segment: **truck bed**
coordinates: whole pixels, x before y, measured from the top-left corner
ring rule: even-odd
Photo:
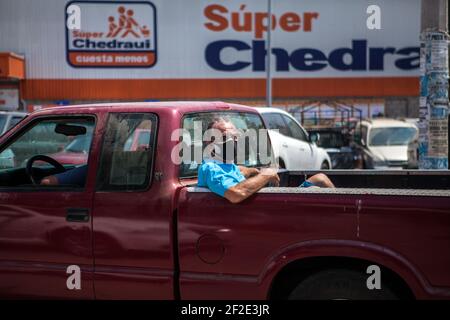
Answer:
[[[319,261],[322,267],[349,268],[345,261],[359,261],[366,265],[375,264],[388,269],[405,281],[416,298],[450,298],[450,292],[450,257],[447,253],[450,247],[450,200],[449,173],[445,171],[332,171],[326,172],[336,185],[336,189],[312,188],[296,188],[306,178],[317,171],[281,171],[281,187],[261,189],[257,194],[239,204],[232,204],[204,188],[190,186],[181,191],[178,210],[178,225],[180,244],[180,273],[181,293],[184,298],[198,298],[212,287],[222,288],[210,298],[266,298],[261,292],[268,292],[273,285],[270,275],[295,265],[302,265],[303,261]],[[212,258],[204,264],[197,262],[201,259]],[[204,244],[199,241],[205,237]]]
[[[353,189],[393,189],[397,192],[405,192],[399,189],[434,190],[433,195],[438,190],[450,190],[450,171],[438,170],[345,170],[322,170],[322,172],[328,175],[338,189],[342,188]],[[319,172],[307,170],[303,171],[287,171],[285,170],[280,172],[282,182],[282,186],[294,187],[300,185],[306,178]],[[315,192],[326,192],[326,191],[315,189]],[[357,190],[352,190],[352,192],[361,192]]]

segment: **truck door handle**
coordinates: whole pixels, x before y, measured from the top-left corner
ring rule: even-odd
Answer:
[[[71,222],[88,222],[89,220],[89,209],[83,208],[68,208],[67,210],[66,217],[66,221]]]
[[[282,145],[283,147],[287,147],[289,146],[285,143],[283,143]]]

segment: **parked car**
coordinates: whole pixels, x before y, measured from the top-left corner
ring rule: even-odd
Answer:
[[[256,109],[261,115],[267,128],[270,129],[269,134],[276,159],[277,159],[281,168],[285,168],[291,170],[316,169],[332,169],[332,163],[330,158],[325,149],[318,147],[316,143],[320,135],[309,135],[306,130],[302,127],[294,117],[287,112],[276,108],[269,108],[261,107]]]
[[[24,118],[27,114],[28,113],[21,112],[7,111],[9,112],[4,111],[0,111],[0,135],[4,134],[7,131],[13,127]]]
[[[353,149],[351,143],[351,136],[346,128],[338,127],[315,127],[308,130],[310,134],[316,134],[320,137],[317,142],[318,146],[326,150],[331,160],[332,169],[353,169],[356,167],[360,154]]]
[[[0,170],[0,298],[123,299],[413,299],[450,299],[450,174],[449,170],[423,171],[378,171],[364,170],[328,172],[336,189],[296,187],[318,170],[280,171],[281,188],[264,188],[240,204],[233,204],[208,190],[196,186],[197,163],[185,167],[171,158],[181,139],[172,139],[173,131],[185,128],[194,119],[202,122],[202,131],[213,117],[226,114],[240,128],[264,129],[262,118],[253,108],[217,102],[161,102],[151,103],[116,104],[113,108],[97,105],[51,108],[35,112],[0,139],[0,157],[43,121],[53,125],[53,140],[59,134],[83,135],[83,127],[95,125],[87,161],[87,174],[84,185],[43,186],[38,183],[43,177],[75,167],[71,165],[60,166],[53,158],[52,165],[33,168],[33,162],[41,151],[33,148],[28,170],[19,162],[12,168]],[[152,123],[147,148],[128,151],[124,146],[144,121]],[[380,290],[369,290],[367,284],[373,276],[367,270],[379,269]],[[249,146],[250,164],[260,168],[257,143]],[[79,289],[66,285],[76,278],[74,267],[79,267]]]
[[[383,118],[382,119],[364,120],[355,128],[354,136],[355,148],[360,152],[363,159],[364,168],[375,169],[385,169],[387,168],[400,169],[409,167],[408,158],[408,146],[414,139],[417,135],[418,129],[414,124],[406,121]]]
[[[74,137],[74,139],[63,147],[61,151],[48,155],[62,164],[69,164],[78,165],[87,163],[88,154],[90,149],[91,139],[91,135],[83,135]]]

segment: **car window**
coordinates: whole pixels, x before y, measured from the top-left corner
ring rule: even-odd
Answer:
[[[0,114],[0,136],[3,132],[4,128],[6,124],[7,118],[7,116],[3,114]]]
[[[182,125],[185,135],[182,139],[185,146],[186,150],[190,150],[190,158],[181,152],[180,156],[184,160],[180,165],[180,178],[192,177],[196,177],[199,166],[203,159],[203,152],[206,145],[203,140],[203,135],[214,118],[223,118],[233,123],[235,127],[243,133],[242,141],[244,142],[245,146],[243,161],[237,164],[253,167],[257,167],[265,165],[269,162],[273,162],[271,150],[270,141],[267,137],[266,129],[263,122],[258,114],[242,112],[206,112],[189,114],[183,118]],[[202,132],[196,135],[195,129],[199,127]],[[250,133],[256,133],[253,141]]]
[[[3,147],[0,153],[0,157],[2,160],[0,167],[5,168],[25,168],[27,161],[32,157],[38,155],[47,155],[63,165],[67,164],[78,165],[86,164],[88,160],[88,154],[83,158],[75,160],[68,155],[66,156],[59,153],[62,149],[74,139],[82,137],[90,144],[92,140],[92,134],[95,121],[93,118],[82,118],[67,117],[55,119],[44,119],[36,122],[24,132],[19,133],[17,138],[9,144]],[[76,136],[58,132],[57,127],[62,125],[84,128],[85,133]],[[46,163],[37,161],[34,166],[48,165]]]
[[[8,127],[7,131],[8,130],[12,128],[24,118],[21,116],[13,116],[10,120],[9,125],[8,123]]]
[[[289,137],[291,136],[291,132],[290,131],[280,114],[274,113],[263,113],[262,116],[266,124],[268,129],[274,129],[279,131],[279,133]]]
[[[345,144],[344,137],[340,132],[328,131],[319,131],[320,138],[318,142],[317,143],[318,146],[326,149],[331,148],[340,148],[344,146]]]
[[[155,131],[157,119],[156,115],[149,113],[110,113],[102,147],[99,171],[97,178],[97,190],[104,191],[134,191],[143,190],[149,187],[153,160],[153,154],[155,143]]]
[[[308,140],[305,133],[299,125],[291,118],[285,115],[282,115],[283,118],[285,122],[291,133],[291,137],[302,141],[306,141]]]

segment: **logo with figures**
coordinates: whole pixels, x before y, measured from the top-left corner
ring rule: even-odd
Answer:
[[[66,7],[66,21],[68,18],[67,9],[75,6],[79,9],[80,29],[71,29],[66,26],[66,39],[67,61],[72,67],[83,67],[94,68],[103,67],[118,68],[122,67],[129,68],[148,68],[154,66],[157,60],[156,25],[156,8],[151,2],[98,2],[72,1]]]

